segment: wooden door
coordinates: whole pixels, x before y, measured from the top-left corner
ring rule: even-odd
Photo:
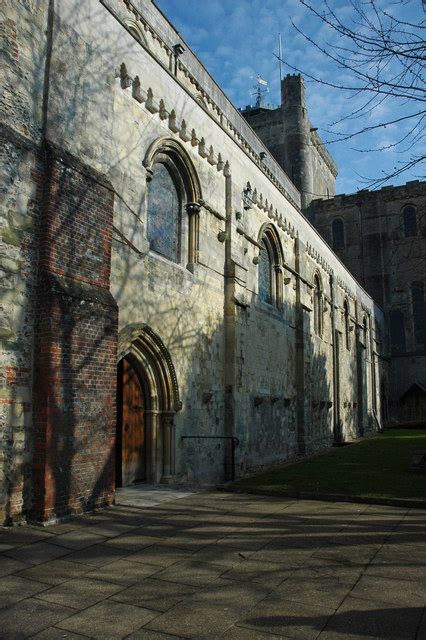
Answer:
[[[146,479],[146,450],[144,416],[145,403],[143,389],[139,377],[129,358],[125,358],[120,362],[118,374],[118,422],[117,445],[118,450],[117,463],[117,484],[124,486]]]

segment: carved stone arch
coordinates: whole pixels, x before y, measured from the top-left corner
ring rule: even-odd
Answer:
[[[147,172],[147,236],[154,251],[156,242],[162,245],[164,238],[160,232],[160,238],[152,237],[150,233],[150,228],[154,228],[154,235],[158,235],[156,217],[157,211],[150,208],[150,188],[154,191],[154,183],[159,172],[168,173],[174,186],[169,187],[176,190],[178,205],[174,212],[175,228],[174,237],[170,238],[171,246],[170,255],[163,253],[166,257],[185,266],[193,273],[194,265],[198,262],[199,248],[199,217],[200,207],[203,201],[200,181],[190,156],[182,145],[176,140],[166,137],[162,137],[152,142],[148,149],[143,162]],[[161,252],[157,246],[157,252]],[[149,184],[152,180],[151,188]]]
[[[313,283],[318,282],[319,287],[322,293],[324,291],[323,280],[320,270],[317,268],[315,268],[313,274]]]
[[[119,334],[118,355],[119,360],[131,353],[145,363],[145,373],[149,378],[148,382],[151,386],[150,393],[153,393],[152,397],[154,401],[152,409],[175,412],[181,409],[181,404],[176,374],[169,351],[156,333],[147,324],[132,324],[125,327]]]
[[[143,161],[143,165],[148,171],[152,171],[152,167],[159,155],[169,156],[181,171],[189,202],[198,203],[202,202],[202,191],[200,182],[192,160],[183,145],[178,141],[172,138],[166,137],[162,137],[153,141],[149,147],[146,153]]]
[[[144,47],[149,48],[145,35],[144,35],[139,23],[133,19],[125,19],[124,23],[128,29],[132,34]]]
[[[118,361],[130,356],[131,360],[141,379],[146,395],[147,409],[145,413],[147,433],[147,477],[149,481],[169,483],[173,481],[175,453],[174,416],[182,407],[176,374],[170,354],[160,337],[147,325],[138,323],[125,326],[119,333],[118,346]]]
[[[264,301],[282,310],[283,302],[283,275],[284,255],[278,231],[272,223],[267,223],[261,226],[258,238],[258,242],[261,247],[259,259],[259,298]],[[270,295],[265,296],[262,290],[262,285],[261,281],[262,273],[266,273],[270,271],[269,275],[271,288]],[[267,264],[264,261],[266,256]],[[262,251],[267,253],[262,254]]]
[[[268,238],[272,248],[274,252],[274,260],[277,265],[284,266],[284,254],[279,234],[275,226],[271,223],[266,223],[261,226],[258,237],[259,244],[266,237]]]

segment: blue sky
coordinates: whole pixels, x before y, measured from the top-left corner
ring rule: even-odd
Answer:
[[[304,32],[309,34],[318,42],[324,44],[335,38],[308,11],[298,0],[154,0],[162,10],[235,105],[241,107],[254,102],[250,94],[257,74],[269,82],[269,93],[266,97],[266,102],[278,105],[280,100],[278,61],[274,54],[278,54],[278,35],[281,31],[284,64],[283,75],[294,70],[285,64],[302,69],[307,74],[340,83],[352,83],[351,72],[343,70],[320,53],[300,35],[292,25],[290,18]],[[418,138],[415,148],[407,149],[408,143],[396,148],[392,146],[398,138],[405,134],[413,121],[409,120],[373,130],[368,134],[340,142],[330,142],[328,148],[340,168],[336,193],[350,193],[369,186],[362,177],[372,179],[391,172],[423,145],[423,154],[425,150],[424,138]],[[324,86],[306,78],[308,107],[311,121],[325,141],[336,140],[330,132],[330,124],[361,105],[362,96],[348,96],[345,92]],[[392,99],[376,106],[369,114],[351,123],[346,120],[336,128],[344,134],[352,125],[359,128],[373,126],[385,120],[409,115],[417,107],[412,102]],[[426,25],[421,0],[376,0],[378,4],[403,21]],[[417,165],[410,170],[385,184],[403,184],[409,180],[424,179],[424,166]],[[352,14],[349,0],[329,0],[332,6],[343,21],[350,21]],[[324,3],[315,1],[314,5],[320,8]]]

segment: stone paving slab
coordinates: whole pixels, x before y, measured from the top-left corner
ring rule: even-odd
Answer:
[[[89,637],[99,640],[115,640],[118,638],[123,638],[132,632],[140,628],[154,618],[158,616],[158,612],[123,603],[116,602],[112,600],[106,600],[103,602],[99,603],[63,620],[57,624],[59,628],[74,632],[80,632]]]
[[[221,492],[131,487],[126,498],[107,510],[48,527],[24,526],[0,530],[0,637],[9,640],[31,637],[47,640],[87,638],[149,640],[223,638],[227,640],[273,640],[280,638],[344,640],[426,640],[426,540],[426,514],[423,510],[373,505],[294,500]]]

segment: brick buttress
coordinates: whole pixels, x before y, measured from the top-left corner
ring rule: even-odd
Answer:
[[[113,212],[113,191],[107,180],[69,155],[49,146],[40,165],[39,183],[42,202],[38,288],[35,323],[33,481],[33,493],[29,515],[31,520],[45,521],[111,504],[114,492],[114,468],[117,334],[118,314],[117,307],[109,290]]]

